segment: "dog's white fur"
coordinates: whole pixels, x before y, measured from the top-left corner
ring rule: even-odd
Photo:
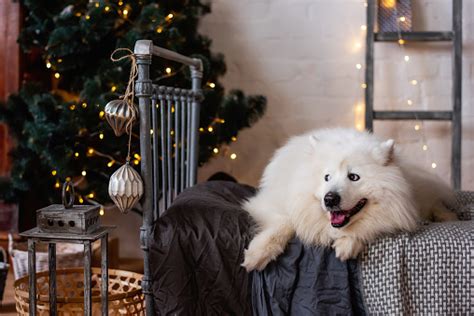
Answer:
[[[414,231],[420,218],[433,219],[440,221],[456,219],[455,214],[448,211],[443,203],[452,201],[452,190],[437,177],[410,164],[401,156],[394,146],[394,140],[381,141],[371,134],[350,129],[335,129],[318,130],[290,139],[288,143],[277,151],[264,172],[257,194],[244,203],[244,207],[259,224],[259,230],[246,251],[243,265],[247,270],[262,269],[284,251],[288,241],[296,234],[305,244],[332,246],[335,250],[336,256],[342,260],[356,257],[366,245],[382,234],[400,231]],[[366,198],[368,202],[358,213],[351,217],[348,224],[340,228],[332,227],[329,214],[322,200],[325,194],[330,191],[337,191],[341,197],[341,209],[352,209],[360,199]],[[357,173],[361,178],[357,181],[351,181],[347,178],[348,173]],[[326,182],[324,178],[326,174],[330,175],[330,180]]]

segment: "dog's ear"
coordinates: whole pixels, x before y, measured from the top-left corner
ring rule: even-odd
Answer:
[[[314,135],[310,135],[309,137],[309,141],[311,145],[315,148],[316,148],[319,142],[319,139]]]
[[[376,160],[383,165],[387,165],[391,163],[393,161],[394,149],[395,143],[393,139],[389,139],[389,140],[383,142],[373,150],[373,155]]]

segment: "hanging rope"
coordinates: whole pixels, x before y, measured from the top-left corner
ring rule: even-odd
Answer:
[[[138,68],[135,55],[130,49],[126,48],[116,48],[112,53],[110,57],[111,61],[116,62],[126,59],[131,59],[131,66],[128,84],[124,95],[119,97],[126,102],[131,112],[131,117],[126,126],[127,133],[129,134],[128,151],[126,159],[127,163],[130,161],[131,143],[133,123],[137,116],[137,110],[134,104],[135,92],[135,81],[138,75]],[[122,56],[117,58],[113,56],[119,52],[127,52],[128,54]]]

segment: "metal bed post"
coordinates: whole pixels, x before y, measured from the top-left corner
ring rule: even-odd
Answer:
[[[145,299],[146,315],[154,315],[154,306],[151,286],[149,253],[149,239],[154,218],[153,213],[153,189],[152,168],[150,168],[152,163],[151,156],[150,113],[152,90],[153,88],[149,73],[151,61],[151,41],[138,41],[135,46],[134,53],[136,57],[138,68],[138,76],[135,88],[137,97],[139,101],[140,141],[141,165],[141,174],[144,184],[144,194],[142,199],[143,219],[143,224],[140,229],[140,238],[141,248],[144,252],[144,276],[141,284]]]
[[[201,92],[201,86],[203,67],[201,60],[187,57],[172,51],[155,46],[148,40],[140,40],[136,42],[134,51],[138,68],[138,76],[135,88],[136,95],[139,101],[140,131],[141,172],[144,183],[144,194],[142,199],[143,219],[143,224],[140,230],[140,237],[141,247],[144,252],[144,275],[142,283],[142,290],[145,296],[146,314],[153,315],[155,311],[153,297],[149,253],[152,226],[154,221],[168,208],[178,193],[197,182],[197,172],[199,152],[199,131]],[[192,83],[192,90],[153,85],[150,79],[150,67],[153,55],[166,59],[181,63],[190,67]],[[163,203],[160,208],[160,197]]]

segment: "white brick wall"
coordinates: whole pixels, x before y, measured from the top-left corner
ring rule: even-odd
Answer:
[[[223,82],[227,88],[241,88],[247,93],[260,93],[268,97],[268,112],[254,127],[239,134],[238,142],[232,144],[229,152],[235,152],[238,156],[235,161],[220,155],[200,169],[200,177],[203,181],[215,171],[225,171],[235,176],[242,182],[256,185],[263,169],[274,150],[290,136],[315,128],[335,126],[354,126],[355,118],[354,106],[363,100],[363,90],[359,87],[363,80],[363,70],[357,70],[355,64],[364,62],[364,50],[365,32],[359,27],[365,23],[365,8],[361,0],[212,0],[213,12],[205,18],[201,26],[201,31],[213,40],[213,51],[224,53],[229,68]],[[446,43],[406,45],[404,52],[397,45],[384,43],[375,45],[376,59],[376,90],[375,103],[377,109],[414,109],[447,110],[451,108],[451,69],[450,46]],[[426,152],[422,151],[421,133],[414,130],[414,122],[376,122],[375,129],[377,134],[395,138],[406,152],[415,157],[418,163],[430,169],[431,162],[435,161],[438,165],[435,171],[449,182],[450,176],[450,128],[448,123],[425,123],[425,133],[430,150]],[[472,92],[474,72],[474,1],[464,0],[463,119],[463,188],[474,190],[474,116],[473,106],[474,96]],[[414,16],[414,28],[420,30],[449,30],[451,26],[451,0],[413,0]],[[418,80],[418,86],[412,86],[409,82],[412,78]],[[406,53],[411,57],[407,64],[402,59]],[[405,103],[408,98],[415,102],[411,107]]]

